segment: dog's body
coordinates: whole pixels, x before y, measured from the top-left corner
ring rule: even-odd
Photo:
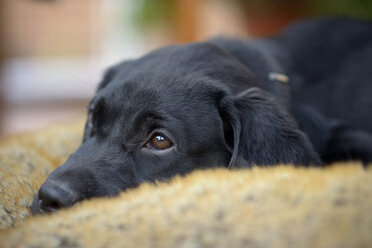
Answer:
[[[145,181],[166,180],[177,174],[185,174],[197,168],[224,166],[235,167],[258,165],[266,166],[281,163],[308,165],[347,159],[358,159],[368,163],[372,158],[372,23],[365,21],[332,19],[306,21],[291,27],[279,36],[262,40],[246,41],[215,39],[207,42],[164,47],[136,60],[124,62],[109,69],[99,87],[91,105],[83,143],[66,163],[53,172],[41,188],[32,208],[34,213],[52,211],[61,207],[70,206],[78,201],[95,196],[111,196]]]
[[[289,28],[279,36],[269,39],[252,42],[226,41],[216,41],[218,45],[232,52],[235,57],[253,71],[258,78],[263,88],[282,100],[294,116],[300,127],[309,137],[314,147],[324,162],[331,162],[335,160],[358,159],[366,162],[371,160],[372,142],[372,35],[372,23],[368,22],[344,19],[332,19],[330,20],[311,20],[302,22]],[[287,75],[290,81],[288,86],[277,86],[269,77],[270,72],[277,72]],[[283,87],[288,87],[283,94]]]

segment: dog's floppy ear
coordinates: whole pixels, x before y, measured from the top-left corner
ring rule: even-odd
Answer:
[[[292,164],[301,165],[320,164],[319,156],[315,152],[308,138],[304,133],[300,131],[295,121],[289,113],[275,99],[272,95],[258,88],[250,88],[233,99],[227,100],[225,98],[220,107],[220,113],[224,122],[224,127],[226,143],[230,148],[232,153],[232,157],[229,166],[240,167],[258,165],[262,166],[280,164]]]

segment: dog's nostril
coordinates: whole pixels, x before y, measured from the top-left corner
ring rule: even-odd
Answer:
[[[62,207],[59,201],[53,199],[51,200],[40,200],[39,204],[40,208],[46,211],[52,212],[50,211],[55,211],[60,208]]]
[[[66,207],[73,205],[76,201],[76,194],[65,184],[59,184],[52,182],[47,181],[40,189],[38,195],[38,201],[39,199],[38,205],[43,211],[50,212],[55,211],[61,208]]]

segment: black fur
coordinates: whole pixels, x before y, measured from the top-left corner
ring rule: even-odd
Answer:
[[[304,21],[289,28],[280,35],[272,38],[249,41],[229,40],[218,38],[205,42],[171,46],[159,49],[136,60],[124,62],[110,69],[98,87],[97,93],[89,106],[89,116],[82,145],[65,163],[52,173],[41,188],[32,206],[33,213],[46,212],[73,205],[77,201],[97,196],[111,196],[146,181],[166,180],[177,174],[185,174],[197,168],[207,168],[220,166],[233,167],[267,166],[283,163],[291,163],[299,165],[309,165],[340,160],[357,159],[367,163],[372,160],[372,22],[342,19]],[[151,149],[147,145],[154,133],[160,133],[172,141],[173,146],[165,150]],[[286,83],[277,78],[269,78],[270,72],[289,76],[290,82]]]

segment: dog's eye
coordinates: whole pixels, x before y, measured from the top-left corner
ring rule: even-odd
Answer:
[[[171,147],[173,145],[172,142],[163,135],[161,134],[155,134],[146,144],[145,146],[148,148],[150,148],[158,150],[164,150]]]

